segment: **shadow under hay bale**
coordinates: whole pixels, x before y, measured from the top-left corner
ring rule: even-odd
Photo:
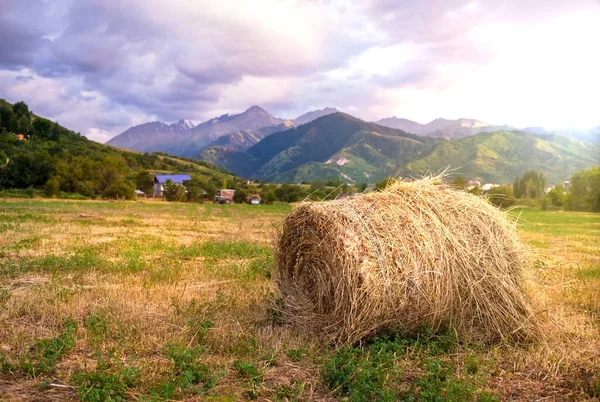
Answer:
[[[276,248],[277,282],[284,300],[283,314],[287,321],[337,344],[351,343],[384,329],[393,328],[415,334],[426,328],[455,331],[459,340],[489,343],[504,340],[523,342],[540,337],[539,326],[530,301],[523,291],[521,273],[528,263],[527,250],[518,240],[514,225],[497,209],[481,198],[438,184],[439,178],[434,177],[410,182],[399,181],[382,191],[328,202],[304,202],[294,209],[285,220]]]

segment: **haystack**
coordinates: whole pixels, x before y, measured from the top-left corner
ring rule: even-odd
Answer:
[[[539,331],[531,304],[522,288],[522,271],[528,262],[527,251],[517,238],[514,222],[509,221],[502,212],[483,199],[439,184],[439,178],[434,177],[411,182],[399,181],[384,190],[328,202],[303,202],[285,218],[276,249],[277,281],[284,300],[283,312],[288,321],[334,343],[351,343],[381,330],[391,328],[410,333],[417,333],[425,329],[454,331],[461,340],[492,343],[499,340],[526,341],[538,337]]]

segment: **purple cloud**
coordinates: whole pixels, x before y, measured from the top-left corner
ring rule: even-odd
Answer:
[[[121,1],[111,0],[5,0],[0,3],[0,96],[12,101],[24,100],[49,117],[97,138],[115,135],[128,126],[152,119],[174,121],[182,118],[205,120],[225,112],[236,112],[256,103],[283,117],[292,117],[314,107],[334,106],[368,119],[392,115],[398,104],[405,104],[407,99],[399,99],[407,88],[444,91],[457,83],[458,70],[490,65],[498,60],[498,50],[479,40],[477,28],[508,24],[527,27],[575,11],[598,11],[598,4],[592,0],[518,0],[498,1],[433,0],[416,2],[408,0],[370,0],[342,5],[327,1],[301,2],[266,1],[257,3],[225,1],[202,3],[181,0],[159,3],[136,0]],[[435,115],[445,115],[444,110],[436,110]]]

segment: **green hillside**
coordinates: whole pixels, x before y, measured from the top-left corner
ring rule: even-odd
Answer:
[[[281,182],[292,182],[311,181],[318,177],[325,179],[338,178],[351,182],[373,182],[394,174],[399,167],[427,152],[437,143],[443,140],[407,134],[403,131],[366,122],[342,113],[334,113],[287,131],[272,134],[244,152],[230,152],[223,150],[213,150],[204,153],[203,157],[217,165],[226,167],[241,176],[258,178],[262,180]]]
[[[46,119],[34,115],[22,101],[13,105],[0,99],[0,190],[33,188],[44,189],[50,195],[56,195],[60,193],[77,193],[86,197],[123,198],[132,198],[136,187],[148,192],[151,188],[151,173],[166,172],[187,172],[200,183],[213,183],[213,186],[233,177],[228,171],[203,161],[178,158],[156,153],[151,154],[128,151],[97,143]],[[23,134],[24,138],[20,139],[16,134]]]
[[[412,135],[399,130],[368,123],[341,113],[336,113],[315,120],[308,124],[268,136],[246,151],[228,151],[222,148],[206,149],[202,157],[210,162],[228,169],[241,176],[279,182],[294,182],[311,181],[317,178],[329,179],[338,178],[350,183],[373,183],[391,176],[418,176],[442,170],[449,166],[469,178],[479,177],[487,182],[508,183],[529,170],[535,170],[543,173],[550,184],[569,179],[573,173],[600,163],[600,146],[556,135],[539,135],[518,131],[498,131],[490,133],[483,133],[460,139],[450,140]]]
[[[480,177],[488,182],[509,183],[529,169],[543,172],[550,184],[569,179],[574,172],[600,163],[600,147],[561,136],[540,136],[518,131],[499,131],[491,133],[484,133],[462,139],[440,143],[426,156],[415,161],[407,163],[400,173],[418,175],[428,171],[436,171],[449,166],[468,177]]]
[[[248,153],[243,151],[234,151],[228,150],[222,147],[212,147],[204,150],[200,156],[202,160],[230,171],[239,176],[246,177],[246,178],[253,177],[253,173],[261,166],[262,162],[261,160],[252,156]]]
[[[405,163],[426,152],[433,146],[434,142],[428,139],[424,142],[405,137],[385,135],[375,132],[359,131],[353,135],[343,147],[329,155],[324,161],[311,161],[294,166],[294,162],[298,161],[298,155],[311,154],[311,151],[306,151],[306,146],[298,146],[292,147],[280,153],[257,171],[255,176],[269,178],[269,180],[294,182],[310,181],[318,177],[329,179],[339,177],[346,181],[355,182],[375,182],[396,174],[398,170]]]

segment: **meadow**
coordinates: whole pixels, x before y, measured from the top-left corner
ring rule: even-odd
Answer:
[[[408,401],[593,400],[600,396],[600,214],[524,209],[509,212],[517,218],[521,239],[532,247],[534,263],[526,275],[526,290],[540,307],[538,313],[549,318],[551,331],[546,342],[533,345],[470,345],[458,343],[452,333],[424,333],[417,337],[391,332],[337,350],[282,322],[271,249],[278,225],[293,206],[283,204],[254,206],[151,202],[117,202],[31,199],[0,199],[0,400],[160,400],[371,401]]]

